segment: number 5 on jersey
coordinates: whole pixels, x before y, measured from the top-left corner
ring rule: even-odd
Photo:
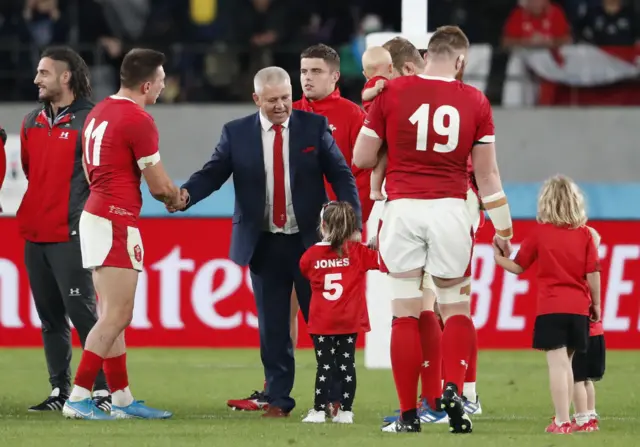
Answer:
[[[447,137],[447,141],[445,144],[435,143],[433,147],[434,152],[443,153],[448,153],[454,151],[457,147],[459,142],[460,128],[460,115],[457,109],[448,105],[442,105],[434,110],[432,126],[434,132],[438,135]],[[410,123],[417,126],[416,150],[421,151],[427,151],[430,122],[429,118],[430,110],[430,104],[422,104],[418,108],[409,118]],[[448,124],[445,124],[445,120],[448,116]]]
[[[333,301],[340,299],[344,289],[342,285],[338,282],[342,280],[342,273],[333,273],[331,274],[326,274],[324,278],[324,288],[323,297],[328,300]]]
[[[102,140],[108,125],[108,121],[102,121],[94,130],[95,122],[95,118],[93,118],[87,126],[84,133],[85,143],[85,150],[86,164],[94,166],[100,166],[100,157]],[[90,146],[93,140],[93,148]]]

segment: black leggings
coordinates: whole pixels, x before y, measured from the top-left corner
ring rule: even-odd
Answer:
[[[340,401],[342,410],[351,412],[355,396],[356,386],[355,354],[357,334],[329,335],[320,335],[314,334],[312,337],[314,344],[317,363],[317,369],[314,394],[314,409],[318,411],[326,410],[329,399],[329,394],[331,378],[340,377],[342,381]]]

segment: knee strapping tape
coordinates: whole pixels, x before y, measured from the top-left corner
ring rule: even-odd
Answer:
[[[422,294],[421,285],[422,281],[422,277],[402,278],[398,278],[388,275],[388,279],[391,290],[393,294],[392,299],[406,299],[421,298]]]
[[[468,302],[470,299],[470,294],[471,290],[470,288],[471,282],[470,278],[466,278],[464,281],[454,286],[445,288],[437,287],[437,302],[441,304],[451,304],[463,302]]]

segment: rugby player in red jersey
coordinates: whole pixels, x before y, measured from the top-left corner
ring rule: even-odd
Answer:
[[[510,255],[513,232],[510,213],[497,168],[493,119],[490,104],[482,92],[455,79],[464,66],[469,44],[468,39],[458,27],[447,26],[438,29],[430,39],[425,70],[421,75],[400,77],[390,80],[371,108],[354,149],[354,163],[361,168],[375,167],[379,149],[385,140],[388,146],[388,163],[386,183],[387,201],[384,208],[379,236],[379,249],[393,292],[392,309],[394,316],[391,338],[391,363],[401,408],[401,418],[383,427],[385,432],[416,432],[421,430],[415,400],[422,362],[419,318],[422,308],[422,285],[424,272],[429,273],[434,281],[439,309],[445,323],[442,339],[445,388],[440,405],[448,414],[451,433],[468,433],[472,431],[472,422],[464,410],[461,395],[467,365],[477,342],[475,329],[470,317],[470,267],[473,243],[472,221],[466,203],[468,188],[467,161],[471,153],[476,178],[484,206],[489,213],[496,230],[495,243],[506,256]]]
[[[176,207],[181,201],[180,190],[173,183],[163,167],[158,149],[158,130],[151,116],[144,107],[155,103],[164,86],[164,54],[146,49],[133,49],[124,57],[120,72],[121,86],[117,94],[104,99],[90,112],[86,120],[83,135],[83,163],[90,186],[90,194],[80,219],[79,229],[83,264],[85,268],[93,270],[93,280],[99,299],[100,311],[98,321],[88,335],[71,394],[63,409],[63,415],[68,418],[87,419],[137,418],[150,419],[165,419],[172,416],[171,412],[151,408],[134,399],[129,388],[124,333],[132,318],[138,275],[143,268],[144,251],[138,223],[142,200],[140,187],[143,174],[153,198]],[[96,376],[103,367],[112,395],[112,407],[110,415],[97,408],[91,398],[91,389]]]

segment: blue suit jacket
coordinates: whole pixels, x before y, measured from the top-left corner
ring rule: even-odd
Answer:
[[[221,137],[210,160],[183,185],[190,195],[189,207],[194,205],[220,188],[233,173],[235,203],[230,259],[241,266],[248,265],[264,227],[266,191],[266,179],[259,113],[229,122],[223,127]],[[331,134],[327,119],[322,116],[293,109],[289,124],[289,168],[293,207],[300,233],[307,248],[318,241],[319,216],[323,205],[328,199],[325,189],[323,175],[327,178],[339,200],[349,202],[356,212],[361,229],[361,209],[354,176]]]

